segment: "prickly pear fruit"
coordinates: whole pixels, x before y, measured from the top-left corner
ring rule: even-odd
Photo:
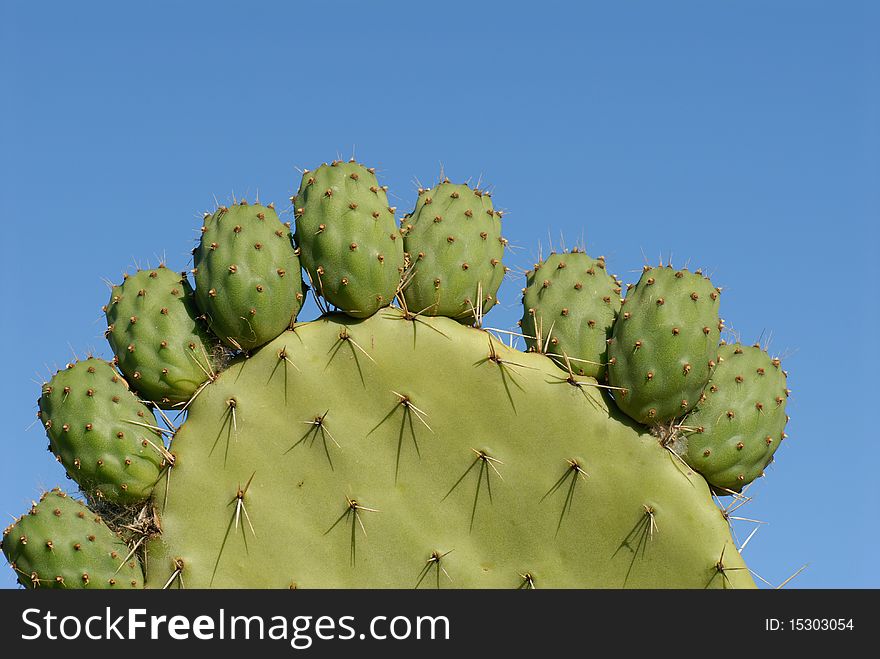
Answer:
[[[610,385],[618,389],[613,394],[619,407],[632,418],[644,424],[659,424],[682,416],[695,406],[717,361],[718,346],[722,324],[719,318],[719,290],[698,271],[693,273],[668,266],[651,268],[646,266],[638,283],[628,291],[614,325],[608,351],[609,362],[608,373]]]
[[[718,363],[696,409],[685,418],[686,449],[685,460],[712,485],[723,490],[738,491],[763,473],[785,436],[787,387],[786,378],[779,359],[772,358],[758,346],[746,347],[738,344],[720,346]]]
[[[385,186],[379,186],[374,170],[354,162],[333,161],[314,170],[304,172],[298,194],[294,199],[296,222],[295,239],[303,266],[309,274],[315,293],[324,297],[327,302],[354,317],[366,317],[392,302],[397,290],[404,264],[402,239],[395,221],[394,209],[389,206]]]
[[[575,248],[571,253],[554,253],[527,273],[527,285],[523,294],[524,313],[520,323],[529,350],[548,354],[563,368],[570,368],[574,374],[600,378],[604,377],[607,354],[607,342],[617,313],[620,308],[620,283],[606,271],[604,258],[594,259]]]
[[[22,585],[32,588],[94,589],[99,588],[143,588],[143,577],[139,559],[129,553],[129,548],[94,512],[58,489],[43,494],[39,503],[34,504],[28,513],[18,519],[4,531],[2,549]]]
[[[446,316],[468,324],[477,320],[497,302],[496,295],[506,270],[502,262],[506,241],[501,235],[501,213],[494,210],[490,193],[446,180],[430,190],[420,190],[415,209],[404,220],[404,247],[410,263],[402,284],[406,306],[410,312],[434,316]]]
[[[154,429],[156,421],[150,409],[129,390],[127,383],[110,364],[100,359],[91,358],[72,364],[60,371],[44,386],[38,403],[40,416],[50,441],[49,448],[76,482],[94,497],[125,505],[142,501],[148,498],[165,465],[166,452],[160,435]]]
[[[252,205],[243,202],[229,207],[221,207],[214,213],[205,217],[200,244],[194,251],[196,299],[212,331],[223,341],[233,348],[248,351],[278,336],[295,321],[304,299],[300,263],[293,246],[289,226],[280,222],[273,206]]]
[[[187,402],[216,369],[214,355],[216,340],[206,330],[193,297],[193,292],[185,276],[161,266],[156,269],[142,270],[124,280],[121,285],[113,287],[109,303],[104,307],[108,324],[105,335],[116,357],[115,361],[122,372],[143,399],[149,400],[165,409]]]

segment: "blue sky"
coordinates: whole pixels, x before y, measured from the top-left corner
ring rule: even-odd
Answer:
[[[792,587],[879,587],[878,434],[870,417],[880,364],[875,337],[880,314],[876,289],[880,211],[880,5],[868,2],[542,2],[529,9],[509,3],[355,3],[225,2],[79,3],[7,1],[0,5],[0,191],[2,195],[2,373],[0,395],[4,425],[0,466],[0,515],[19,514],[43,487],[69,483],[47,452],[40,427],[32,426],[40,377],[90,348],[108,357],[100,308],[108,294],[101,277],[117,281],[124,270],[165,259],[173,269],[186,268],[201,213],[233,195],[285,203],[300,181],[297,169],[353,154],[376,167],[401,211],[414,205],[416,182],[429,183],[443,170],[454,179],[479,179],[491,185],[511,243],[521,248],[506,257],[512,268],[529,267],[542,249],[581,241],[625,280],[634,282],[643,263],[667,259],[705,269],[724,290],[721,314],[746,342],[766,339],[790,372],[790,436],[741,515],[767,521],[743,552],[752,569],[775,584],[809,563]],[[509,328],[520,317],[518,276],[505,283],[489,324]],[[2,569],[0,587],[13,586],[12,572]],[[753,526],[741,523],[736,529],[742,541]]]

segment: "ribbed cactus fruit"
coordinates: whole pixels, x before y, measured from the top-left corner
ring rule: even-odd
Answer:
[[[115,355],[115,361],[123,374],[142,397],[165,409],[187,402],[197,391],[200,385],[209,379],[215,368],[215,338],[208,333],[195,302],[192,289],[185,276],[161,266],[155,269],[137,271],[133,276],[126,276],[122,284],[112,288],[110,299],[104,309],[108,325],[105,335]]]
[[[127,383],[111,365],[100,359],[91,358],[69,364],[44,385],[39,402],[39,415],[50,441],[49,449],[64,466],[69,476],[93,497],[122,505],[139,502],[148,499],[165,465],[166,452],[152,411],[130,391]]]
[[[380,187],[374,170],[353,161],[347,163],[336,160],[313,171],[304,172],[297,196],[293,198],[296,221],[295,239],[303,266],[309,275],[313,289],[330,304],[354,317],[367,317],[394,301],[404,264],[403,243],[395,218],[395,209],[389,206],[385,185]]]
[[[196,299],[212,331],[228,345],[237,350],[250,350],[269,341],[292,324],[301,308],[304,298],[300,263],[293,246],[289,224],[281,223],[273,206],[241,202],[228,207],[222,206],[212,214],[205,216],[200,243],[194,251]]]
[[[30,588],[104,589],[109,588],[126,589],[143,587],[143,574],[138,558],[131,553],[128,546],[93,512],[77,500],[56,489],[42,495],[39,503],[35,503],[29,511],[4,530],[2,548],[20,583]]]
[[[722,322],[719,317],[719,290],[701,273],[664,266],[651,268],[646,265],[638,283],[628,290],[614,326],[608,349],[608,377],[617,405],[632,418],[644,424],[660,424],[682,416],[695,406],[716,364]]]
[[[578,250],[552,255],[528,273],[521,332],[483,328],[483,315],[496,303],[506,242],[488,192],[447,181],[419,193],[415,208],[399,228],[371,169],[337,161],[306,174],[295,208],[298,248],[271,206],[236,204],[206,216],[194,257],[195,292],[180,275],[165,268],[140,271],[113,289],[106,311],[115,364],[93,357],[69,365],[43,384],[38,416],[49,437],[49,448],[84,494],[89,508],[55,490],[4,532],[3,551],[25,587],[272,588],[750,588],[756,586],[732,538],[730,517],[715,504],[718,496],[735,493],[763,472],[785,434],[786,373],[760,348],[720,345],[719,290],[698,271],[648,266],[622,302],[620,285],[603,261]],[[309,287],[303,286],[298,250],[311,277],[321,316],[309,322],[295,321]],[[526,353],[502,342],[524,334]],[[178,409],[171,420],[161,408]]]
[[[430,190],[420,189],[414,211],[404,219],[404,248],[410,262],[402,286],[406,305],[410,313],[432,316],[448,316],[468,325],[476,320],[497,303],[497,292],[506,271],[502,262],[506,241],[501,234],[501,212],[495,210],[489,192],[445,180]]]
[[[155,500],[164,532],[148,545],[148,586],[161,587],[179,573],[186,587],[387,587],[516,588],[526,583],[539,587],[717,587],[753,585],[704,480],[694,473],[683,474],[681,463],[646,431],[625,423],[589,379],[570,382],[546,356],[514,351],[489,335],[442,317],[407,320],[399,310],[387,310],[359,322],[338,313],[294,328],[244,359],[238,359],[200,394],[172,444],[176,459],[167,488],[158,486]],[[715,567],[721,556],[730,570],[723,577]]]
[[[619,281],[607,272],[604,258],[595,259],[574,248],[570,253],[554,253],[526,273],[527,285],[523,292],[523,315],[520,325],[529,350],[551,355],[564,368],[570,368],[574,374],[603,379],[607,360],[607,342],[621,302],[621,286]]]
[[[785,373],[778,358],[772,358],[758,346],[734,344],[720,346],[718,363],[696,409],[683,422],[686,447],[685,460],[712,485],[723,490],[737,491],[763,474],[784,437],[787,420],[786,407],[788,392]]]

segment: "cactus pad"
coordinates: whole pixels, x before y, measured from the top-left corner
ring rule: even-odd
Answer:
[[[715,568],[722,554],[728,566],[742,566],[725,521],[713,505],[708,487],[696,473],[683,474],[681,464],[652,437],[623,422],[589,380],[571,385],[546,356],[512,351],[482,331],[466,328],[446,318],[405,320],[398,310],[386,310],[358,323],[338,314],[299,326],[226,369],[192,404],[190,416],[174,440],[175,463],[168,488],[156,488],[163,533],[148,547],[150,584],[159,588],[180,569],[187,587],[476,587],[515,588],[527,581],[538,587],[716,587],[753,585],[746,569],[720,575]]]

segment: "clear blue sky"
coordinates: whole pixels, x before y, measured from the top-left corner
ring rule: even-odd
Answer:
[[[402,210],[414,205],[416,181],[431,182],[443,167],[452,179],[479,178],[493,186],[496,205],[506,209],[506,236],[521,249],[507,256],[512,267],[529,267],[540,243],[584,240],[590,253],[607,255],[610,270],[633,282],[646,258],[704,267],[724,290],[722,314],[747,342],[772,336],[771,350],[784,356],[792,387],[790,437],[741,514],[767,521],[743,552],[753,570],[777,584],[808,562],[792,587],[880,587],[876,556],[880,541],[878,432],[872,419],[880,364],[877,351],[880,194],[880,3],[806,1],[535,3],[528,10],[511,3],[303,2],[39,2],[5,0],[0,7],[0,148],[2,324],[0,515],[19,514],[41,488],[70,483],[48,453],[40,427],[25,430],[34,417],[41,376],[91,348],[108,357],[100,308],[108,294],[101,277],[118,280],[124,269],[165,259],[171,268],[186,269],[201,212],[235,195],[285,203],[300,181],[297,169],[351,153],[376,167]],[[503,305],[488,316],[493,326],[510,327],[519,317],[519,277],[503,284]],[[13,585],[12,572],[0,568],[0,587]],[[752,528],[745,524],[736,527],[742,541]]]

